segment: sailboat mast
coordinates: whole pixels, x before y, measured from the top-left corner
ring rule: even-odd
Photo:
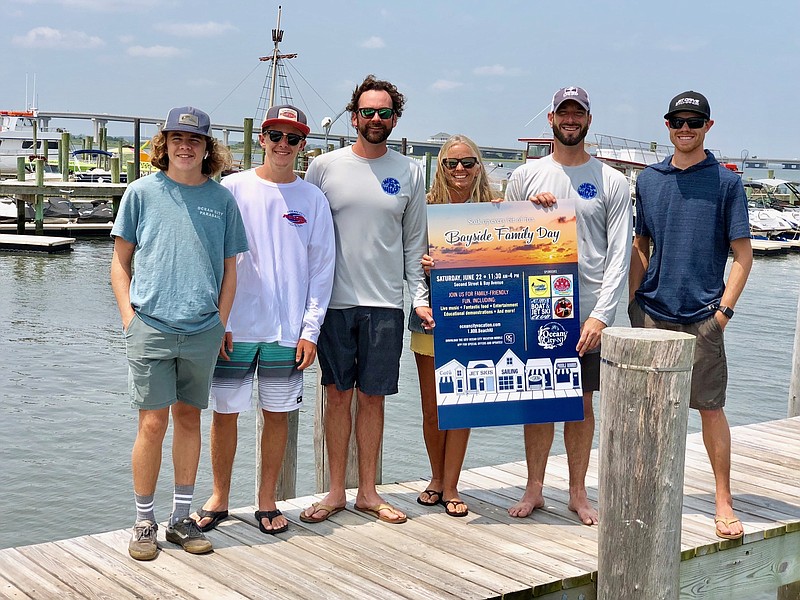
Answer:
[[[272,70],[268,109],[274,106],[277,77],[277,70],[279,54],[279,44],[282,40],[283,32],[280,28],[280,24],[282,8],[279,4],[278,11],[277,24],[275,29],[272,30],[272,38],[274,43],[274,47],[272,59]]]

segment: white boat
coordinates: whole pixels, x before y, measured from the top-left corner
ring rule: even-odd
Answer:
[[[788,250],[800,251],[800,220],[793,213],[784,211],[776,208],[778,205],[768,186],[758,181],[746,181],[744,186],[748,201],[748,214],[752,240],[775,242],[783,244]]]
[[[36,109],[25,111],[0,111],[0,175],[12,176],[17,174],[17,159],[20,155],[26,158],[26,164],[32,173],[33,167],[33,161],[37,158],[43,158],[52,165],[57,165],[61,133],[57,131],[41,130],[38,126]],[[36,139],[34,144],[34,132]]]

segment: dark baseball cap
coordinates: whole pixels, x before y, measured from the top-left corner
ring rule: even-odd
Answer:
[[[180,131],[199,134],[208,137],[212,137],[211,132],[211,125],[210,118],[208,114],[196,108],[189,106],[171,108],[161,132]]]
[[[570,86],[559,89],[554,95],[552,102],[552,112],[555,112],[563,102],[570,100],[574,101],[581,105],[587,112],[590,112],[590,103],[588,94],[582,87]]]
[[[673,114],[684,111],[697,113],[706,119],[710,119],[710,107],[707,99],[703,94],[690,90],[677,95],[670,101],[669,107],[667,112],[663,117],[668,120]]]
[[[310,131],[305,114],[299,109],[291,105],[281,105],[271,107],[267,112],[265,119],[262,123],[261,130],[270,125],[282,123],[295,127],[304,135],[308,135]]]

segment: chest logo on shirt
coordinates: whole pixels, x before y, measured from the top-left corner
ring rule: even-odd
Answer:
[[[288,212],[283,215],[283,218],[287,220],[292,226],[298,227],[307,224],[308,222],[305,216],[301,212],[292,210]]]
[[[388,177],[382,181],[381,185],[384,192],[391,195],[397,195],[400,191],[401,187],[399,182],[396,178]]]
[[[584,199],[591,199],[597,197],[597,187],[591,183],[588,182],[580,184],[577,191],[580,197]]]

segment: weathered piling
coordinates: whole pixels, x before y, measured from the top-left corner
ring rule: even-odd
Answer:
[[[599,483],[600,517],[598,556],[598,600],[677,600],[679,596],[681,515],[689,397],[695,337],[684,333],[652,329],[607,328],[602,335],[601,389],[603,397],[601,418]]]
[[[244,138],[243,151],[243,169],[246,170],[250,169],[252,165],[252,147],[253,127],[254,123],[252,118],[245,118],[243,124],[244,131],[243,134]]]
[[[795,331],[795,336],[790,384],[788,407],[788,417],[800,416],[800,297],[798,303]]]
[[[44,194],[36,194],[35,199],[35,235],[44,235],[44,221],[43,210]],[[44,184],[44,159],[38,158],[35,161],[35,169],[36,185],[39,189]]]
[[[26,211],[25,212],[26,200],[30,200],[30,197],[25,195],[19,195],[16,197],[17,215],[17,235],[24,235],[25,231]],[[26,161],[24,156],[19,156],[17,159],[17,180],[23,182],[26,180]]]
[[[70,149],[70,136],[69,132],[62,132],[59,150],[59,169],[62,175],[62,181],[69,181]]]

